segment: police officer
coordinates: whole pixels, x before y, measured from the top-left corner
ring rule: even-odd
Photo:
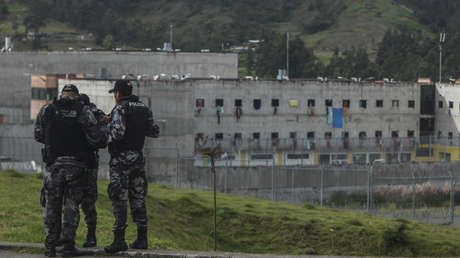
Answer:
[[[153,137],[155,138],[159,136],[159,128],[154,122],[153,115],[149,108],[139,101],[138,97],[132,94],[132,84],[127,80],[118,80],[109,92],[114,94],[116,105],[109,116],[105,117],[108,123],[109,134],[111,138],[109,144],[109,151],[111,156],[110,165],[110,182],[108,190],[109,196],[112,201],[112,209],[115,217],[115,221],[113,229],[114,233],[114,240],[112,244],[104,248],[107,253],[114,253],[127,250],[128,247],[125,241],[125,230],[127,227],[127,203],[129,199],[131,216],[137,225],[137,238],[129,247],[135,249],[148,249],[147,230],[148,224],[146,211],[145,198],[147,191],[147,182],[144,168],[145,162],[143,152],[145,137]]]
[[[97,215],[95,203],[96,203],[98,195],[98,189],[97,185],[98,175],[99,159],[98,150],[107,147],[108,137],[107,127],[104,121],[105,114],[102,110],[98,109],[95,104],[90,102],[88,95],[84,94],[80,94],[80,100],[83,105],[89,109],[96,119],[98,123],[98,127],[101,132],[101,142],[98,144],[97,149],[89,149],[88,173],[86,179],[86,187],[82,201],[81,207],[85,216],[85,221],[87,225],[87,235],[86,240],[83,245],[83,247],[96,247],[97,245],[96,235]]]
[[[62,228],[62,235],[64,246],[62,257],[71,257],[87,255],[92,253],[79,250],[75,248],[75,235],[79,222],[79,207],[83,194],[83,185],[88,162],[88,149],[100,141],[100,133],[97,127],[97,121],[88,108],[83,107],[78,99],[78,88],[74,85],[67,85],[63,88],[60,98],[51,104],[43,106],[37,117],[35,128],[35,140],[45,145],[42,152],[46,168],[44,178],[44,198],[45,209],[44,216],[46,257],[56,257],[56,245],[60,235],[62,207],[64,202],[64,216]]]

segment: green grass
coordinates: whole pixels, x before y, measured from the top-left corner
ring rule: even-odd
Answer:
[[[266,20],[262,26],[269,28],[279,33],[291,32],[292,37],[298,36],[303,39],[308,47],[312,47],[317,52],[330,52],[337,48],[343,50],[353,47],[366,48],[372,58],[375,57],[378,45],[387,29],[393,29],[401,25],[406,25],[413,30],[420,30],[422,34],[430,36],[435,35],[425,26],[421,25],[413,11],[405,6],[397,4],[395,0],[342,0],[348,7],[336,18],[336,23],[327,29],[314,34],[305,33],[302,29],[302,24],[312,22],[315,11],[308,10],[313,0],[305,0],[294,11],[290,13],[281,21]],[[196,34],[196,28],[201,28],[207,24],[215,24],[215,31],[231,31],[234,21],[233,15],[224,9],[208,5],[204,5],[199,12],[191,12],[184,1],[163,1],[162,8],[157,8],[158,2],[142,1],[138,8],[132,9],[127,18],[136,17],[143,21],[148,21],[155,24],[171,20],[171,17],[184,17],[173,21],[175,25],[175,34],[179,35],[176,40],[181,41],[185,44],[196,37],[206,37],[206,33],[202,34]],[[7,20],[0,23],[14,23],[20,24],[28,11],[28,6],[19,0],[9,0],[8,4],[11,15]],[[46,27],[41,29],[42,32],[76,32],[80,34],[87,34],[87,32],[80,32],[71,26],[51,20],[49,20]],[[57,50],[66,49],[58,39],[48,44],[49,50]],[[319,57],[327,65],[329,58],[324,55]],[[236,41],[235,35],[228,35],[227,41]],[[167,36],[168,32],[164,30],[164,35],[158,35],[162,37]],[[243,69],[239,72],[244,75],[248,73]],[[0,29],[0,36],[6,32]],[[268,15],[261,12],[261,16]],[[95,46],[86,44],[91,48]]]
[[[324,64],[327,65],[330,63],[330,59],[331,59],[333,55],[333,51],[318,51],[314,52],[315,56],[319,58],[318,59]]]
[[[26,12],[27,10],[26,6],[24,4],[14,0],[9,0],[11,1],[7,1],[8,7],[8,11],[13,14],[20,14]]]
[[[272,202],[232,195],[218,194],[218,249],[223,251],[261,253],[302,254],[376,256],[460,256],[460,229],[449,226],[430,225],[418,222],[382,218],[363,213],[359,214],[336,209],[325,209],[309,204],[298,206],[286,203]],[[151,248],[195,250],[212,250],[212,193],[204,191],[178,190],[167,186],[151,185],[147,199],[149,222],[149,239]],[[43,228],[42,209],[39,204],[39,196],[42,180],[35,175],[26,175],[11,171],[0,172],[0,241],[35,242],[42,242],[44,238]],[[114,220],[111,210],[111,203],[107,196],[107,181],[101,180],[99,186],[99,199],[97,203],[99,224],[97,233],[100,245],[110,244],[112,238],[111,228]],[[83,220],[77,235],[77,244],[81,245],[84,239],[85,229]],[[135,237],[135,227],[132,223],[127,230],[127,239],[131,242]]]
[[[307,46],[312,47],[317,51],[332,51],[336,48],[343,50],[353,47],[366,48],[372,57],[375,57],[376,51],[379,43],[388,29],[396,29],[397,26],[406,25],[412,30],[417,30],[421,32],[425,35],[432,35],[428,28],[420,24],[412,11],[403,5],[393,4],[394,1],[390,0],[367,1],[361,0],[350,0],[347,7],[338,18],[336,24],[326,30],[310,35],[303,35],[302,39],[306,42]]]
[[[46,24],[47,25],[40,29],[41,31],[51,33],[78,33],[78,31],[72,27],[64,23],[53,20],[48,20],[46,23]]]
[[[46,25],[40,28],[40,32],[53,34],[54,38],[53,39],[43,43],[44,49],[53,50],[66,50],[70,47],[77,49],[89,47],[95,49],[101,47],[96,44],[94,37],[91,37],[89,33],[77,29],[67,24],[51,19],[47,19],[45,22]],[[9,36],[20,38],[25,32],[25,27],[22,22],[29,12],[27,4],[17,0],[10,0],[7,1],[10,14],[8,18],[0,21],[0,37]],[[17,51],[26,51],[32,49],[32,41],[23,42],[15,39],[14,44]],[[83,41],[76,40],[76,35],[85,35],[87,39]],[[63,37],[68,37],[69,32],[71,34],[75,34],[75,38],[71,40],[64,40]],[[13,24],[17,24],[17,28],[13,28]]]

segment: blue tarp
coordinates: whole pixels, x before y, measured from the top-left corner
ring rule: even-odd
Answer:
[[[343,108],[333,108],[333,128],[343,128]]]

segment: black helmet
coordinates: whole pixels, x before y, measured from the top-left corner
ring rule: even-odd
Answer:
[[[81,102],[85,105],[89,105],[90,104],[90,100],[88,95],[84,94],[80,94],[80,98]]]

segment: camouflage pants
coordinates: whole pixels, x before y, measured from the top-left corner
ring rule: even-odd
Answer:
[[[148,186],[144,169],[145,163],[142,153],[132,151],[123,152],[110,160],[110,183],[108,189],[109,196],[112,201],[112,209],[115,217],[115,221],[113,229],[115,231],[122,231],[126,229],[127,225],[127,204],[129,199],[131,216],[138,227],[148,227],[145,200],[146,194],[147,196]]]
[[[85,216],[85,221],[89,229],[90,228],[95,228],[97,224],[97,220],[96,203],[98,195],[98,189],[97,185],[98,175],[98,168],[92,168],[88,169],[88,173],[85,179],[85,189],[84,194],[82,200],[81,207]]]
[[[98,187],[97,183],[98,177],[98,171],[99,157],[97,152],[92,152],[90,158],[88,166],[88,173],[86,177],[85,184],[85,189],[82,201],[81,207],[85,216],[85,221],[89,229],[90,228],[96,228],[97,222],[96,202],[98,197]]]
[[[64,240],[68,243],[74,243],[75,233],[78,227],[80,217],[79,212],[79,208],[83,195],[84,173],[86,173],[86,165],[72,158],[58,158],[57,161],[46,170],[44,178],[44,193],[46,205],[44,213],[45,235],[46,235],[45,246],[49,248],[54,247],[56,242],[59,238],[61,233]],[[64,203],[64,218],[62,224],[62,233],[61,230],[61,223],[63,203]]]

